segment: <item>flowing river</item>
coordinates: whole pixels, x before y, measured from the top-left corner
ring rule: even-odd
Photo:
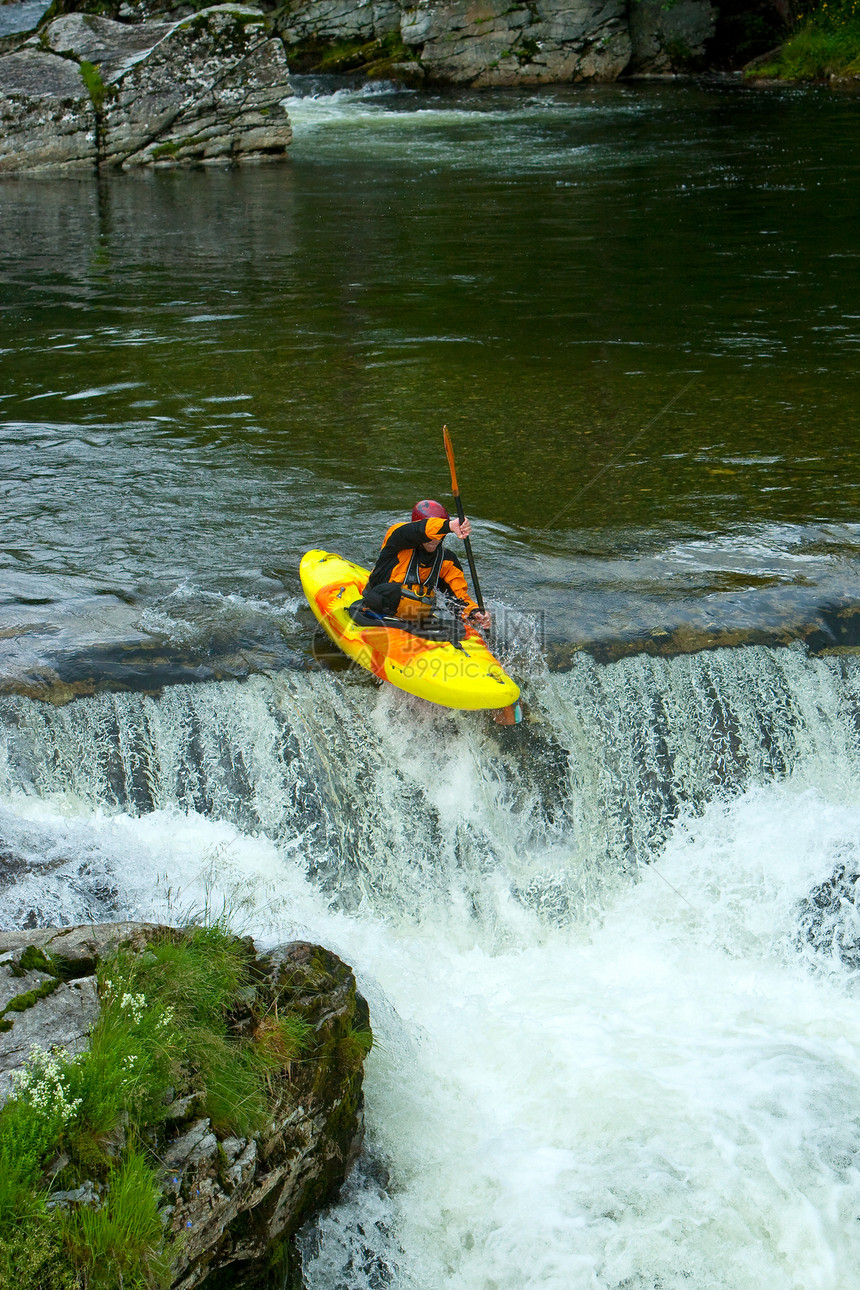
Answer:
[[[854,1290],[860,1245],[860,657],[858,159],[856,99],[814,90],[750,92],[733,83],[563,87],[537,92],[419,95],[297,81],[291,161],[265,168],[14,180],[0,185],[0,447],[4,495],[0,630],[0,922],[5,926],[221,911],[264,944],[300,936],[327,944],[355,967],[378,1040],[367,1064],[367,1150],[338,1203],[302,1236],[308,1290]],[[370,564],[384,528],[421,497],[448,495],[441,424],[449,424],[500,654],[522,684],[528,719],[514,729],[414,701],[321,654],[297,578],[301,552],[320,545]]]

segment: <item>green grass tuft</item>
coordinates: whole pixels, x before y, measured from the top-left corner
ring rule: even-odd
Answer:
[[[101,114],[108,94],[108,89],[105,85],[98,67],[83,59],[80,64],[81,75],[96,112]]]
[[[64,1233],[75,1265],[84,1272],[88,1290],[152,1290],[156,1287],[169,1286],[169,1251],[165,1251],[163,1227],[158,1213],[159,1191],[153,1170],[147,1159],[137,1149],[130,1149],[119,1163],[109,1170],[107,1182],[106,1202],[99,1208],[85,1206],[63,1217]]]
[[[338,1042],[338,1060],[343,1068],[351,1072],[356,1071],[360,1068],[373,1047],[373,1035],[369,1027],[353,1026]]]
[[[820,4],[800,17],[794,32],[774,57],[766,62],[759,60],[747,68],[746,77],[757,79],[777,79],[795,81],[826,80],[832,77],[843,78],[860,77],[860,0],[823,0]]]

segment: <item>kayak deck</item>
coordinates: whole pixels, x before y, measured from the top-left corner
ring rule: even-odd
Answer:
[[[453,635],[462,635],[462,640],[428,639],[383,620],[377,625],[365,625],[353,619],[348,608],[361,598],[369,571],[335,554],[316,549],[307,552],[299,565],[302,585],[314,615],[335,644],[361,667],[402,690],[445,707],[463,710],[497,710],[516,703],[520,690],[488,648],[481,634],[469,624]]]

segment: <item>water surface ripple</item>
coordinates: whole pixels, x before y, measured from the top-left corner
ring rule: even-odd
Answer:
[[[488,593],[500,602],[545,613],[550,638],[572,643],[714,624],[790,631],[851,596],[857,573],[859,301],[858,297],[856,104],[818,90],[755,93],[734,85],[556,87],[539,93],[403,93],[339,90],[297,77],[292,159],[277,167],[15,180],[0,185],[0,340],[5,376],[0,403],[5,511],[0,559],[21,594],[4,633],[81,622],[81,635],[128,641],[130,603],[142,613],[187,584],[211,593],[269,599],[297,595],[296,565],[304,547],[320,544],[371,562],[381,529],[418,497],[448,491],[439,427],[452,426]],[[98,631],[78,604],[95,593],[120,596],[115,631],[106,599]],[[20,602],[58,605],[31,621]],[[31,662],[52,650],[35,636]],[[308,623],[289,644],[301,650]]]

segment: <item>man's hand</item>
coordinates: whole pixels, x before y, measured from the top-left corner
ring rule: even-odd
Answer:
[[[468,616],[468,621],[484,630],[490,630],[491,626],[491,617],[489,612],[475,609]]]
[[[471,532],[471,525],[468,518],[464,518],[463,521],[456,519],[449,520],[449,526],[451,533],[462,539],[469,537]]]

